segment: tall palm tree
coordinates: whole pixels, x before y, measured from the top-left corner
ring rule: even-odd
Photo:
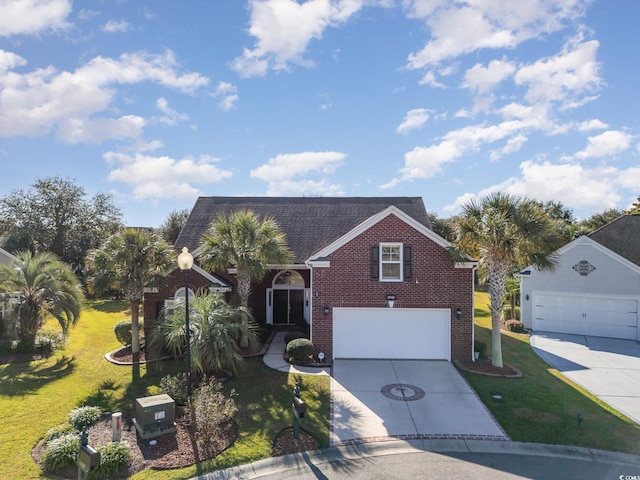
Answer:
[[[262,280],[270,265],[283,265],[289,263],[292,259],[292,255],[286,244],[286,237],[279,225],[272,217],[261,218],[250,210],[239,210],[227,216],[223,215],[214,220],[203,236],[203,245],[199,260],[203,267],[211,271],[225,269],[231,266],[236,267],[237,291],[242,307],[248,310],[248,303],[251,292],[251,280]],[[247,339],[243,336],[240,343],[243,348],[247,346]]]
[[[537,203],[529,199],[517,197],[501,193],[494,193],[478,201],[473,200],[462,206],[462,214],[457,224],[457,238],[454,253],[467,252],[479,260],[481,269],[485,269],[488,278],[492,324],[492,365],[503,367],[500,331],[500,322],[507,276],[528,265],[532,265],[541,270],[553,270],[557,264],[554,252],[563,242],[556,225],[547,215]]]
[[[257,340],[255,326],[252,322],[250,314],[243,307],[233,307],[226,303],[221,295],[216,292],[209,292],[205,294],[198,294],[190,300],[189,306],[190,326],[190,355],[193,366],[201,373],[211,373],[217,370],[226,369],[236,373],[244,359],[239,352],[238,338],[247,337],[249,344],[255,344]],[[159,341],[177,356],[181,356],[186,351],[185,308],[174,308],[171,313],[165,312],[161,319],[158,328],[159,335],[154,336],[154,341]]]
[[[285,235],[276,221],[271,216],[262,219],[250,210],[239,210],[227,216],[223,215],[214,220],[203,237],[203,246],[199,259],[202,266],[212,271],[225,269],[233,265],[237,270],[237,289],[241,302],[241,307],[248,308],[248,302],[251,292],[251,280],[261,280],[268,270],[269,265],[278,264],[282,265],[290,262],[292,258],[291,253],[287,248]]]
[[[161,281],[175,266],[174,261],[175,253],[172,247],[155,233],[143,229],[127,228],[109,238],[101,247],[90,252],[87,259],[91,270],[91,280],[97,292],[102,292],[114,287],[121,289],[130,303],[132,327],[132,351],[134,355],[140,353],[139,334],[139,307],[143,297],[144,287],[158,285]]]
[[[18,262],[12,265],[0,264],[0,291],[17,297],[10,314],[15,315],[18,337],[21,343],[30,349],[34,346],[37,333],[43,325],[47,315],[50,315],[58,321],[63,333],[67,334],[69,328],[77,323],[84,297],[80,283],[69,266],[52,253],[44,252],[33,255],[30,251],[21,251],[16,254]]]

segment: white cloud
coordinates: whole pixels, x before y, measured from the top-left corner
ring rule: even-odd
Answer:
[[[562,103],[567,107],[574,108],[583,104],[585,100],[590,101],[594,97],[580,98],[580,95],[592,92],[598,88],[602,82],[599,76],[599,67],[596,57],[599,45],[599,41],[582,41],[581,34],[567,43],[559,54],[555,56],[541,59],[531,64],[519,68],[514,77],[516,85],[525,85],[528,89],[524,98],[531,103],[544,102],[557,102]]]
[[[579,159],[598,158],[608,156],[612,156],[625,151],[629,149],[633,137],[627,133],[613,130],[610,130],[596,136],[589,137],[586,148],[576,153],[575,157]]]
[[[176,159],[166,156],[152,156],[139,153],[131,155],[119,152],[107,152],[103,156],[109,165],[116,165],[107,176],[109,181],[125,183],[132,186],[135,198],[140,199],[149,198],[153,199],[168,198],[176,198],[186,200],[192,200],[202,193],[192,184],[199,184],[206,185],[219,182],[232,176],[232,171],[221,169],[216,164],[221,160],[208,156],[202,156],[197,159],[187,157],[180,159]]]
[[[215,91],[210,95],[218,100],[218,105],[221,110],[226,111],[231,110],[235,106],[239,99],[238,91],[237,87],[230,83],[221,81],[218,84]]]
[[[305,152],[293,154],[281,154],[269,159],[267,163],[255,169],[250,172],[251,177],[258,178],[269,183],[268,195],[290,195],[294,194],[315,195],[342,195],[342,187],[338,185],[333,185],[323,178],[319,180],[311,180],[307,178],[299,178],[317,175],[324,176],[332,174],[341,166],[346,157],[344,153],[332,151],[324,152]]]
[[[425,73],[418,83],[421,85],[427,85],[433,88],[446,88],[446,85],[438,81],[434,72],[430,71]]]
[[[294,0],[249,0],[251,14],[249,32],[256,39],[254,49],[245,48],[242,55],[234,60],[232,68],[244,77],[265,75],[270,67],[275,70],[286,70],[291,65],[312,65],[311,61],[305,59],[303,55],[310,42],[315,39],[320,39],[327,28],[338,25],[345,22],[363,7],[363,0],[308,0],[301,4]]]
[[[131,84],[145,82],[152,82],[190,94],[207,83],[208,79],[196,73],[180,74],[179,66],[173,54],[169,51],[162,55],[154,55],[144,52],[122,54],[119,59],[96,57],[73,72],[59,71],[50,66],[23,73],[13,72],[12,67],[25,65],[26,61],[14,54],[0,50],[0,136],[8,137],[21,135],[34,136],[46,135],[53,131],[63,141],[72,143],[101,141],[110,138],[130,138],[140,134],[145,123],[140,117],[130,114],[112,117],[111,108],[117,93],[115,87],[119,84]]]
[[[598,119],[594,119],[590,120],[581,122],[578,126],[578,131],[584,132],[588,131],[597,130],[602,130],[608,128],[607,124]]]
[[[514,64],[505,60],[493,60],[486,67],[480,64],[476,64],[465,72],[464,78],[463,87],[469,88],[480,94],[485,94],[493,89],[497,85],[513,75],[516,69]]]
[[[588,208],[599,211],[609,208],[616,208],[621,199],[621,189],[627,189],[632,196],[637,190],[637,186],[640,182],[640,167],[634,167],[626,169],[620,169],[613,167],[596,167],[590,169],[575,163],[564,163],[556,164],[546,161],[541,162],[525,161],[520,166],[521,176],[517,178],[511,178],[504,182],[497,184],[478,192],[477,197],[482,197],[493,192],[500,191],[519,196],[523,196],[541,201],[557,201],[572,209]],[[457,198],[455,203],[446,207],[446,211],[456,211],[470,198],[475,198],[475,194],[468,193]]]
[[[559,30],[565,22],[581,17],[588,0],[510,0],[498,2],[485,0],[472,0],[465,2],[458,2],[427,0],[405,0],[403,3],[410,17],[423,19],[430,30],[431,38],[419,52],[410,54],[408,58],[408,68],[418,69],[482,49],[514,48],[524,41],[541,35]]]
[[[179,122],[189,120],[189,116],[185,114],[177,112],[169,107],[168,102],[164,97],[160,97],[156,102],[156,106],[161,112],[166,114],[158,119],[159,122],[168,125],[173,125]]]
[[[54,31],[68,27],[67,19],[72,9],[72,4],[71,0],[2,0],[0,3],[0,36],[7,36],[24,34],[31,35],[46,31]]]
[[[396,129],[397,133],[407,133],[412,130],[421,128],[429,119],[430,113],[428,109],[421,108],[408,111],[403,122]]]
[[[127,21],[123,20],[109,20],[102,28],[102,30],[107,33],[120,33],[128,31],[132,27]]]
[[[517,135],[529,127],[526,123],[519,120],[510,120],[492,126],[475,125],[448,132],[440,143],[429,146],[419,146],[404,155],[404,166],[400,171],[400,175],[381,187],[387,189],[395,186],[402,181],[410,181],[416,179],[426,179],[431,178],[440,172],[444,164],[452,162],[466,154],[475,151],[484,145],[506,138],[514,137],[506,148],[515,148],[523,143],[522,134]]]

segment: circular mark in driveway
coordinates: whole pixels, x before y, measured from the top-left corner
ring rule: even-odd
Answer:
[[[382,387],[381,392],[384,396],[394,400],[405,401],[413,401],[421,399],[425,396],[425,392],[420,388],[416,386],[408,384],[390,384]]]

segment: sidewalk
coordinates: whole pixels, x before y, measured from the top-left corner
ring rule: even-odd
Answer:
[[[284,341],[285,333],[284,331],[277,332],[272,340],[270,345],[263,357],[263,361],[267,366],[276,370],[288,373],[295,374],[322,375],[330,375],[330,367],[322,368],[298,366],[290,365],[283,357],[286,346]]]

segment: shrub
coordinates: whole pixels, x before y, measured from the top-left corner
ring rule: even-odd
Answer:
[[[171,397],[177,405],[186,405],[187,401],[187,381],[185,372],[177,375],[168,375],[162,378],[160,382],[160,387],[163,391],[163,392]]]
[[[45,438],[45,444],[56,438],[68,433],[77,433],[71,425],[67,422],[66,422],[51,428],[47,432]]]
[[[78,407],[72,410],[69,415],[69,423],[75,430],[80,431],[84,426],[88,427],[94,424],[99,420],[102,413],[101,409],[99,407],[91,406],[81,406],[83,407]]]
[[[524,327],[523,323],[517,320],[513,319],[511,320],[507,320],[505,323],[505,327],[508,331],[518,333],[526,333],[527,331]]]
[[[131,459],[131,446],[126,442],[110,442],[105,445],[97,448],[101,456],[100,461],[100,465],[97,470],[93,473],[93,478],[98,479],[114,478],[119,472],[127,467]]]
[[[313,343],[309,340],[305,338],[299,338],[293,340],[287,344],[286,350],[288,355],[294,360],[303,361],[308,360],[313,353],[314,349]]]
[[[306,334],[304,332],[297,330],[292,330],[285,333],[284,339],[285,345],[292,341],[293,340],[301,338],[307,338]]]
[[[118,322],[114,327],[114,331],[116,338],[123,346],[127,346],[132,344],[132,323],[130,319],[129,319]],[[144,329],[143,328],[142,322],[140,322],[140,330]]]
[[[269,325],[260,325],[256,330],[256,334],[258,338],[261,343],[265,343],[271,333],[271,329]]]
[[[217,437],[220,433],[220,429],[223,422],[231,416],[237,410],[234,402],[231,398],[226,398],[222,391],[222,385],[214,380],[210,380],[204,379],[200,388],[198,388],[190,402],[190,409],[194,416],[196,431],[199,438],[206,442]]]
[[[474,352],[479,352],[479,358],[484,358],[486,357],[486,353],[487,345],[483,342],[479,340],[475,339],[474,342]]]
[[[42,459],[43,463],[44,469],[49,471],[75,465],[80,449],[80,437],[77,432],[64,434],[48,442],[45,447],[45,451]]]

